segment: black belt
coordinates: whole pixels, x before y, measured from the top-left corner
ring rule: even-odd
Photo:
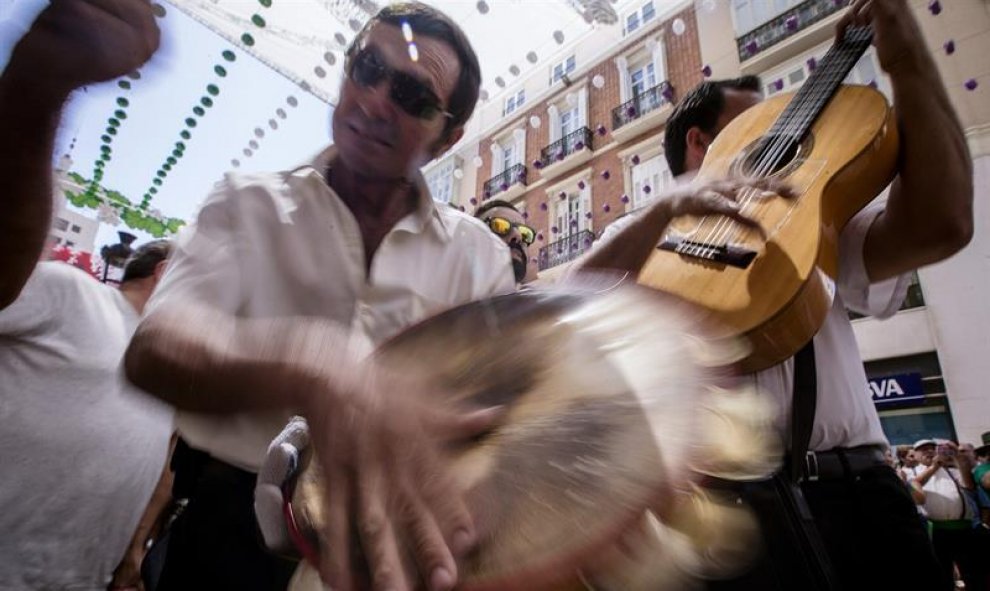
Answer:
[[[825,451],[808,451],[805,455],[803,465],[800,471],[801,482],[811,482],[855,476],[870,469],[886,465],[883,449],[880,445],[869,445],[850,448],[836,448]]]

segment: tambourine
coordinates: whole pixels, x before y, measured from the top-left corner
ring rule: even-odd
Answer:
[[[472,591],[520,589],[557,591],[591,586],[582,570],[641,520],[663,491],[677,494],[692,489],[700,454],[712,453],[702,440],[712,395],[713,367],[723,366],[733,347],[707,340],[688,309],[666,297],[636,286],[595,286],[576,289],[523,292],[457,307],[401,333],[376,352],[379,361],[397,373],[419,377],[438,386],[437,391],[457,393],[437,404],[477,408],[502,404],[507,410],[504,421],[489,434],[449,457],[451,470],[465,490],[478,534],[478,547],[459,564],[459,588]],[[302,555],[313,562],[318,558],[316,529],[324,522],[324,487],[318,465],[308,451],[301,456],[299,473],[287,488],[285,515]]]

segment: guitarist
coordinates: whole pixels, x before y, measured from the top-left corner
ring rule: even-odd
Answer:
[[[878,60],[891,79],[901,142],[897,176],[884,203],[873,203],[853,218],[841,234],[840,269],[833,306],[814,341],[817,402],[806,461],[794,468],[796,473],[840,589],[950,590],[953,582],[942,576],[909,494],[894,471],[884,464],[883,449],[888,445],[873,404],[864,394],[866,377],[846,311],[847,307],[883,318],[895,313],[904,297],[911,271],[945,259],[966,246],[973,234],[972,167],[963,131],[906,0],[856,0],[837,25],[838,39],[850,25],[872,25]],[[750,185],[738,178],[677,189],[625,224],[609,228],[600,245],[580,266],[607,267],[638,273],[656,245],[670,219],[696,208],[697,202],[736,215],[735,191]],[[735,116],[760,99],[752,78],[732,81],[706,82],[685,96],[667,123],[665,138],[666,157],[675,176],[697,170],[717,133]],[[779,402],[778,428],[787,435],[793,397],[794,358],[752,376],[758,388]],[[779,573],[790,568],[771,546],[769,560],[743,580],[723,583],[729,589],[784,589]],[[887,565],[907,563],[911,568],[890,569]]]

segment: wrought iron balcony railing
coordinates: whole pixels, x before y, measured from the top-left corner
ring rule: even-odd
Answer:
[[[586,148],[591,149],[593,135],[591,130],[587,127],[581,127],[542,149],[540,162],[544,167],[554,164],[563,160],[568,156],[576,152]]]
[[[538,270],[542,271],[573,260],[589,249],[594,239],[594,233],[588,230],[582,230],[540,248],[538,259]]]
[[[485,199],[490,198],[498,194],[506,191],[514,185],[518,184],[527,185],[527,168],[523,164],[517,163],[495,176],[485,181],[483,188]]]
[[[736,39],[740,61],[744,61],[752,57],[804,29],[840,10],[848,3],[844,0],[807,0]]]
[[[623,103],[612,110],[612,129],[616,130],[622,126],[658,109],[664,105],[673,103],[673,88],[666,80],[644,91],[630,100]]]

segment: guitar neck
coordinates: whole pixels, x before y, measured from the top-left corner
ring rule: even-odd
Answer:
[[[811,127],[849,73],[868,48],[872,40],[872,30],[868,27],[847,27],[843,39],[832,47],[821,60],[810,76],[772,127],[768,135],[773,136],[787,136],[797,142],[802,141]]]

